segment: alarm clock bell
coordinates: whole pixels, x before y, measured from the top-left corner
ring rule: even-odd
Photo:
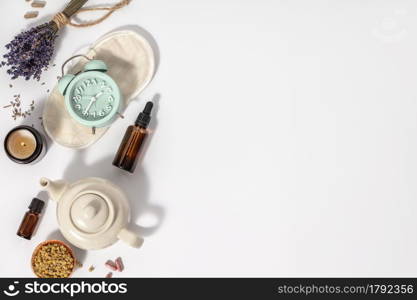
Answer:
[[[92,60],[87,63],[86,64],[83,69],[83,72],[92,71],[96,71],[107,72],[108,68],[104,61],[98,60]],[[65,74],[59,79],[58,84],[58,90],[59,90],[61,94],[65,96],[66,90],[69,85],[71,81],[77,76],[73,74]]]

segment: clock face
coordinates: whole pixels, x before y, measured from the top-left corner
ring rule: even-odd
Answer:
[[[83,124],[88,126],[101,127],[105,125],[112,119],[119,110],[120,98],[120,91],[113,79],[104,73],[97,71],[88,71],[76,76],[68,88],[66,96],[67,104],[71,115],[78,121]]]

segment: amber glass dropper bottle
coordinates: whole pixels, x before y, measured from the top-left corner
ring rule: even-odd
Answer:
[[[29,206],[29,211],[25,213],[24,217],[18,230],[17,235],[26,239],[30,240],[35,231],[42,211],[45,203],[41,200],[36,198],[34,198],[31,202]]]
[[[147,102],[143,111],[139,115],[136,120],[135,124],[128,127],[125,134],[117,153],[113,161],[113,165],[128,172],[133,173],[136,167],[139,155],[145,139],[149,132],[147,128],[150,122],[151,118],[150,114],[152,110],[153,106],[153,102]]]

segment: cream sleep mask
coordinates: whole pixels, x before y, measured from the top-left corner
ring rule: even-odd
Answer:
[[[87,57],[104,61],[107,65],[109,70],[108,74],[112,77],[119,87],[121,91],[123,100],[123,109],[147,86],[152,79],[155,71],[155,59],[153,50],[150,44],[143,36],[132,30],[123,30],[109,33],[98,40],[84,53]],[[91,128],[82,125],[75,121],[69,114],[66,109],[64,101],[64,97],[59,91],[56,85],[48,97],[45,104],[43,114],[43,125],[48,136],[55,142],[65,147],[76,149],[80,149],[85,148],[91,145],[102,137],[109,127],[97,128],[93,135]],[[81,57],[73,66],[69,68],[68,73],[75,74],[81,71],[87,60]]]

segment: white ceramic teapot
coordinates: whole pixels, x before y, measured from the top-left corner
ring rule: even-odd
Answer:
[[[119,239],[133,247],[140,247],[144,240],[131,231],[127,229],[130,216],[130,210],[128,201],[125,195],[116,185],[105,179],[94,177],[82,179],[72,184],[70,184],[62,180],[54,181],[44,178],[40,180],[41,186],[48,191],[51,199],[57,202],[57,216],[60,229],[64,237],[71,243],[79,248],[88,250],[105,248],[113,244]]]

